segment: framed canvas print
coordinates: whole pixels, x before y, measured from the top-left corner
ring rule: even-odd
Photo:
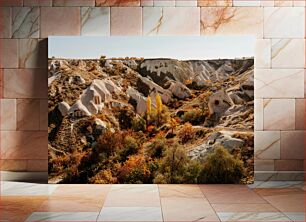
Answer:
[[[83,37],[67,37],[55,36],[49,38],[48,83],[49,108],[48,139],[49,183],[83,183],[118,184],[129,183],[138,184],[165,183],[169,184],[216,183],[238,183],[247,184],[253,182],[254,172],[254,64],[253,54],[254,39],[248,36],[238,37]]]

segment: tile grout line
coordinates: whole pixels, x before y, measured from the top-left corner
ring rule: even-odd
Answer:
[[[161,212],[162,220],[164,222],[164,217],[163,212],[161,199],[160,192],[160,188],[159,184],[156,184],[156,185],[158,189],[158,193],[160,205]]]

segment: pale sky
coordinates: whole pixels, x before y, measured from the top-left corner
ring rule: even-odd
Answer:
[[[182,60],[199,59],[237,58],[254,56],[254,48],[255,38],[251,36],[186,36],[169,36],[147,37],[124,37],[120,36],[104,37],[65,36],[64,36],[50,36],[48,40],[48,57],[51,58],[52,56],[60,58],[83,59],[95,59],[100,58],[101,55],[105,55],[108,57],[133,57],[156,58],[169,58]]]

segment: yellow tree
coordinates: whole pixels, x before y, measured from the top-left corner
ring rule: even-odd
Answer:
[[[156,103],[157,119],[157,125],[159,125],[160,121],[160,119],[163,108],[162,100],[160,95],[158,94],[160,93],[157,93],[156,98]]]
[[[152,104],[151,98],[149,95],[147,98],[147,120],[148,122],[151,114],[151,102]]]

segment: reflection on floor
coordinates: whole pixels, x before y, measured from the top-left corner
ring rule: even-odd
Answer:
[[[238,185],[55,185],[9,182],[1,182],[0,221],[132,221],[167,221],[171,222],[182,221],[186,222],[197,221],[289,221],[305,221],[305,189],[302,182],[269,182],[263,183],[257,182],[252,186]]]

